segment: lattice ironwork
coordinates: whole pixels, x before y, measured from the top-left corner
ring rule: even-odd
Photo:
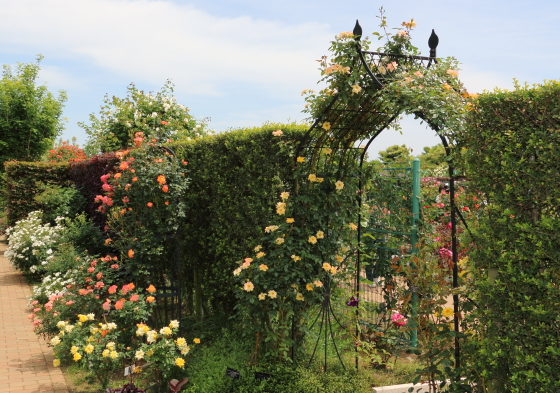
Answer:
[[[364,51],[360,49],[351,71],[364,70],[367,77],[363,79],[362,91],[347,103],[340,99],[339,93],[335,93],[323,111],[316,118],[314,123],[299,144],[296,156],[312,157],[307,161],[308,173],[316,173],[316,168],[324,168],[324,173],[317,174],[323,177],[351,177],[358,178],[362,190],[362,166],[368,149],[378,135],[394,121],[401,113],[397,105],[385,101],[383,97],[383,86],[397,78],[396,70],[403,71],[414,67],[427,68],[437,63],[436,52],[439,39],[433,30],[428,42],[431,56],[412,56],[397,54]],[[452,244],[454,259],[457,255],[455,193],[454,187],[453,168],[450,167],[451,220],[452,224]],[[326,293],[322,308],[323,315],[329,316],[332,309],[330,302],[330,293]],[[430,127],[439,134],[439,128],[430,122],[421,111],[416,113],[416,115],[427,122]],[[357,20],[353,32],[359,45],[362,30]],[[458,286],[457,260],[454,260],[453,285]],[[360,297],[360,280],[358,272],[355,284],[356,296]],[[358,250],[356,272],[362,271],[360,251]],[[446,137],[439,135],[448,155],[449,149]],[[458,341],[456,341],[456,365],[460,365],[459,358]],[[454,301],[455,313],[458,314],[458,297]],[[362,239],[363,233],[359,225],[357,239]],[[331,154],[321,154],[322,149],[329,149]],[[362,201],[359,195],[357,202],[361,207]],[[327,319],[324,323],[330,326],[331,322]],[[454,326],[458,330],[458,319]],[[327,122],[330,127],[323,127]],[[355,170],[357,162],[359,170]]]

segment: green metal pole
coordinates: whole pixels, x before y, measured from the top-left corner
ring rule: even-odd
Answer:
[[[420,209],[420,160],[416,157],[412,163],[412,188],[413,194],[411,210],[412,210],[411,231],[411,239],[412,255],[417,253],[416,245],[418,240],[418,224]],[[411,326],[412,328],[410,336],[410,344],[412,348],[417,348],[417,312],[419,300],[417,290],[413,288],[411,310]]]

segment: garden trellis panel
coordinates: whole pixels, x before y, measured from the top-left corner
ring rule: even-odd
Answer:
[[[356,281],[360,288],[362,300],[368,304],[364,308],[372,312],[364,314],[361,319],[366,325],[375,330],[383,330],[390,321],[390,309],[395,308],[397,300],[390,289],[399,285],[398,278],[401,264],[406,263],[407,257],[415,253],[418,236],[419,203],[420,199],[420,159],[409,162],[384,164],[367,180],[364,207],[368,209],[367,226],[364,230],[363,242],[365,246],[363,258],[364,264],[362,271],[357,271]],[[410,343],[412,347],[416,347],[416,330],[411,330]],[[412,307],[417,300],[416,294],[414,294]]]

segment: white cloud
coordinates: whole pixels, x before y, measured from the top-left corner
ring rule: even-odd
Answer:
[[[224,84],[231,81],[255,84],[272,93],[300,90],[317,79],[316,67],[310,56],[323,54],[332,35],[325,24],[309,23],[293,25],[244,17],[228,18],[214,16],[190,6],[183,6],[167,1],[125,0],[19,0],[15,2],[1,2],[0,6],[3,22],[0,26],[0,43],[22,46],[44,53],[48,51],[76,57],[86,57],[90,62],[135,81],[146,82],[161,86],[166,79],[172,78],[178,89],[199,95],[215,96],[224,94]]]
[[[461,71],[460,78],[467,90],[472,93],[481,93],[485,90],[492,91],[497,87],[504,89],[510,89],[513,87],[512,83],[512,79],[501,73],[490,71],[483,71],[477,68],[470,66],[463,66],[463,70]]]
[[[47,66],[41,65],[41,71],[40,69],[38,84],[46,84],[52,92],[60,90],[82,89],[86,86],[80,79],[69,76],[61,67],[53,66]]]

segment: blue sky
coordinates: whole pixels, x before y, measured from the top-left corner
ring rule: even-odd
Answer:
[[[320,76],[315,60],[326,54],[331,38],[342,31],[351,31],[357,18],[367,34],[377,30],[379,6],[385,6],[389,26],[393,27],[413,17],[419,25],[413,33],[413,41],[426,55],[428,38],[432,27],[440,37],[438,56],[455,56],[462,64],[461,78],[470,92],[511,87],[513,78],[535,84],[545,79],[558,79],[560,74],[560,1],[472,0],[468,2],[452,0],[402,1],[397,2],[310,0],[265,1],[247,0],[230,1],[174,0],[0,0],[0,56],[3,64],[34,61],[37,54],[43,54],[41,78],[52,90],[66,89],[69,98],[64,112],[68,120],[63,138],[76,137],[82,145],[86,139],[85,133],[76,123],[88,121],[89,114],[98,112],[105,94],[123,97],[129,84],[133,82],[143,90],[158,91],[168,78],[174,81],[177,101],[187,106],[195,117],[210,117],[213,130],[223,131],[231,127],[257,126],[266,121],[301,120],[304,101],[300,94],[304,88],[314,88]],[[404,135],[386,130],[372,147],[372,154],[390,145],[405,143],[420,154],[422,147],[439,143],[433,132],[411,119],[404,119]]]

